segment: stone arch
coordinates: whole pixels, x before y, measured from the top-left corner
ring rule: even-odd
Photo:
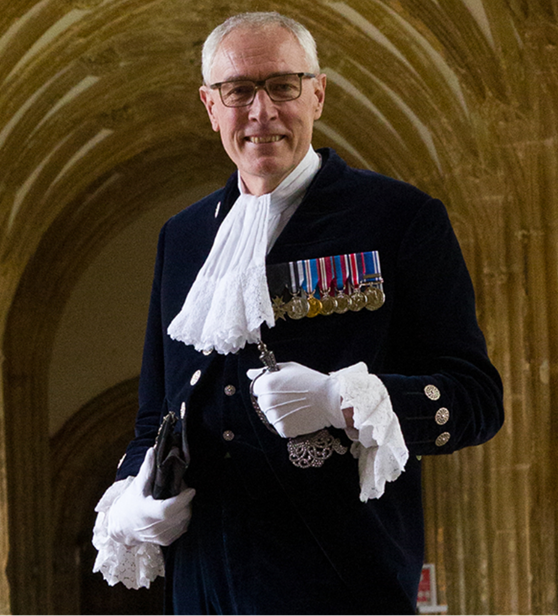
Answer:
[[[550,613],[556,609],[555,549],[556,453],[552,440],[556,396],[557,318],[557,217],[556,86],[558,11],[555,1],[467,0],[350,0],[256,1],[170,0],[13,0],[0,14],[0,80],[4,103],[0,107],[0,325],[3,358],[0,445],[0,523],[10,531],[0,542],[2,570],[10,549],[8,577],[0,576],[3,612],[47,613],[52,605],[52,462],[48,436],[48,367],[62,309],[77,280],[108,241],[160,198],[178,196],[192,186],[226,176],[231,169],[194,93],[199,83],[199,48],[205,33],[229,14],[250,9],[278,9],[303,21],[315,32],[329,83],[326,110],[315,131],[315,146],[332,145],[351,162],[412,182],[443,200],[473,246],[475,282],[492,355],[505,380],[508,420],[502,433],[485,448],[425,462],[430,557],[444,564],[450,608],[455,612]],[[476,547],[467,546],[466,535],[477,537]]]
[[[62,311],[75,282],[93,258],[114,235],[141,214],[142,208],[138,206],[138,188],[133,179],[135,174],[145,180],[147,175],[152,182],[151,187],[141,186],[142,198],[149,202],[150,193],[159,192],[156,202],[164,192],[169,198],[187,191],[189,178],[179,177],[172,159],[158,160],[160,166],[151,167],[157,155],[144,156],[125,187],[125,198],[121,186],[112,186],[98,195],[99,205],[93,214],[70,203],[66,216],[60,216],[43,237],[22,278],[12,305],[4,342],[4,403],[7,414],[5,420],[9,498],[13,508],[10,520],[11,551],[8,572],[12,589],[32,587],[33,592],[13,593],[12,598],[15,613],[35,612],[27,605],[37,605],[37,613],[50,613],[53,586],[52,557],[52,495],[50,485],[51,452],[49,448],[48,381],[50,354]],[[223,170],[217,165],[221,155],[216,152],[211,161],[205,161],[203,172],[199,169],[198,178],[203,179],[205,173],[223,175]],[[26,540],[31,532],[35,541]],[[19,512],[26,510],[23,518]]]
[[[91,544],[91,529],[94,522],[94,507],[107,487],[113,480],[118,458],[133,435],[133,424],[137,408],[138,378],[132,378],[113,387],[90,401],[64,425],[51,440],[52,495],[51,500],[53,560],[53,584],[52,613],[61,614],[100,613],[157,613],[162,604],[161,595],[162,585],[159,581],[148,591],[128,591],[120,585],[110,590],[99,574],[92,574],[92,560],[96,552]],[[73,495],[71,502],[67,495]]]

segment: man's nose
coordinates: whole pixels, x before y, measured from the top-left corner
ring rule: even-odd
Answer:
[[[272,101],[267,92],[263,87],[260,87],[256,90],[254,99],[250,107],[250,118],[261,120],[269,120],[277,115],[277,105]]]

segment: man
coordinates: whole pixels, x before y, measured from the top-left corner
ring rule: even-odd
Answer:
[[[320,72],[313,39],[301,25],[273,12],[232,17],[212,33],[204,45],[202,100],[228,154],[238,168],[225,187],[170,219],[161,233],[143,360],[136,434],[119,469],[116,482],[99,503],[94,543],[100,550],[96,566],[110,582],[146,585],[160,572],[160,546],[164,546],[168,610],[182,614],[414,614],[423,554],[420,456],[453,451],[491,439],[503,422],[501,381],[489,358],[476,321],[473,288],[443,205],[409,185],[366,171],[351,169],[329,148],[316,153],[311,147],[312,127],[323,110],[326,79]],[[153,445],[162,419],[169,409],[184,419],[191,460],[181,493],[163,500],[152,499]],[[276,354],[277,366],[264,345]]]

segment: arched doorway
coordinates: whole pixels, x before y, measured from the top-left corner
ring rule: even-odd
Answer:
[[[137,408],[137,393],[138,379],[134,378],[119,384],[98,396],[82,408],[56,435],[51,442],[52,489],[53,567],[53,593],[52,600],[53,614],[156,614],[162,612],[162,589],[164,581],[161,577],[148,589],[128,590],[121,583],[110,588],[99,573],[93,575],[92,570],[96,552],[91,543],[91,532],[95,519],[94,507],[105,490],[113,481],[117,463],[133,434],[133,424]]]

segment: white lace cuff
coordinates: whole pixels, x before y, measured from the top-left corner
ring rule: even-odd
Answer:
[[[127,546],[112,539],[108,534],[106,514],[113,503],[120,496],[133,480],[134,476],[127,479],[115,482],[105,493],[100,500],[95,509],[98,513],[93,532],[93,538],[92,542],[98,553],[92,572],[101,572],[104,578],[111,587],[121,581],[128,589],[149,588],[150,584],[159,576],[164,576],[164,561],[160,546],[150,543],[144,543],[131,547]]]
[[[354,429],[347,429],[348,436],[355,441],[351,448],[352,455],[359,460],[360,500],[365,502],[369,499],[382,497],[386,481],[395,481],[403,471],[409,455],[403,437],[398,418],[393,410],[388,391],[382,382],[377,376],[369,374],[365,363],[360,362],[352,366],[333,373],[339,382],[343,408],[354,408]]]

